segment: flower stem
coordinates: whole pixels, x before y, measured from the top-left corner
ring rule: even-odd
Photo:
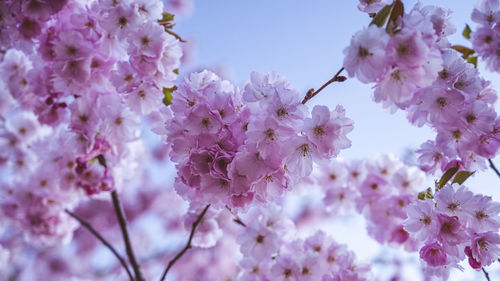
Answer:
[[[127,228],[127,223],[124,212],[117,193],[115,189],[111,193],[114,209],[120,226],[125,245],[126,251],[129,261],[132,266],[134,273],[135,277],[135,281],[145,281],[145,280],[140,269],[140,265],[138,263],[134,254],[132,245],[129,236]]]
[[[175,263],[178,260],[184,255],[187,250],[191,248],[191,242],[193,238],[196,229],[199,224],[210,206],[210,204],[203,209],[203,210],[194,222],[193,222],[190,234],[187,242],[184,248],[171,260],[169,262],[165,270],[162,275],[160,281],[164,281],[165,278],[167,274],[170,269]]]
[[[119,261],[126,271],[131,281],[135,281],[129,269],[127,264],[123,258],[114,248],[92,225],[74,213],[66,209],[65,212],[75,219],[84,227],[90,232],[109,249],[115,256]]]
[[[334,82],[342,82],[346,80],[347,78],[344,76],[342,76],[340,75],[344,69],[344,67],[342,67],[333,77],[318,89],[319,90],[314,91],[314,89],[310,89],[307,93],[302,102],[302,104],[304,104],[318,94],[326,87],[330,84]]]
[[[490,167],[494,170],[496,174],[500,177],[500,173],[499,171],[494,164],[491,159],[488,159],[488,161],[490,165]]]

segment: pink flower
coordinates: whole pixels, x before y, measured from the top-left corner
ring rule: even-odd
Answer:
[[[257,226],[247,227],[245,230],[240,236],[238,236],[237,240],[240,245],[240,250],[243,255],[257,259],[257,260],[270,258],[279,248],[279,237],[274,233],[268,229],[263,227],[259,225],[255,225]]]
[[[452,185],[448,184],[438,191],[435,196],[436,200],[437,210],[445,214],[452,216],[458,216],[461,218],[465,218],[466,215],[469,208],[469,202],[473,194],[464,187],[457,184]]]
[[[438,214],[438,220],[440,224],[440,228],[439,233],[437,237],[443,245],[447,244],[453,246],[463,243],[468,239],[468,235],[465,232],[465,226],[461,222],[458,217],[454,216],[455,217],[445,216],[447,215]]]
[[[418,107],[418,111],[422,111],[427,116],[428,122],[432,122],[434,124],[441,124],[446,122],[456,115],[456,113],[462,110],[464,101],[464,97],[458,90],[450,90],[443,87],[438,87],[432,86],[421,89],[417,94],[417,98],[421,104]]]
[[[96,111],[95,110],[97,103],[97,99],[100,93],[92,92],[88,92],[75,100],[69,107],[71,114],[71,119],[70,128],[78,132],[84,133],[92,136],[96,131],[98,125],[100,121]]]
[[[500,203],[493,202],[491,197],[487,196],[479,195],[475,195],[470,199],[470,204],[468,204],[467,210],[466,210],[468,214],[467,219],[469,227],[473,229],[477,232],[492,231],[496,231],[500,226],[500,219],[499,215],[500,211]]]
[[[343,149],[350,147],[351,143],[345,135],[353,129],[353,121],[345,117],[345,110],[340,106],[336,107],[335,111],[330,112],[327,106],[315,106],[312,111],[312,118],[305,119],[304,124],[304,130],[306,134],[314,143],[318,147],[318,152],[323,154],[327,157],[331,157],[335,156]]]
[[[391,38],[388,45],[388,54],[395,63],[402,68],[406,68],[417,67],[421,65],[429,58],[427,58],[429,51],[429,49],[425,43],[422,38],[421,31],[407,28],[404,28],[401,32],[397,33],[393,36]]]
[[[250,257],[244,257],[239,263],[241,270],[238,276],[237,281],[266,281],[268,280],[266,276],[269,270],[269,263],[261,260]]]
[[[275,89],[287,89],[291,88],[290,84],[286,80],[285,78],[280,76],[274,72],[264,74],[256,72],[252,72],[250,75],[250,81],[245,87],[243,94],[243,99],[248,102],[254,102],[263,101],[275,95]]]
[[[500,20],[499,4],[497,0],[480,0],[476,5],[472,13],[471,18],[473,21],[481,24],[492,25]]]
[[[163,99],[163,94],[161,89],[157,88],[157,86],[153,84],[146,83],[142,83],[131,92],[127,94],[126,99],[128,106],[136,113],[145,115],[158,110],[164,105],[162,101]]]
[[[406,103],[410,101],[413,97],[414,92],[418,89],[419,86],[428,86],[421,83],[425,74],[422,68],[403,68],[398,66],[388,70],[377,85],[374,94],[374,100],[377,102],[383,102],[387,104],[387,106],[391,106],[391,102],[402,108],[406,107]]]
[[[140,22],[138,13],[136,8],[131,5],[124,4],[123,2],[108,9],[105,15],[102,19],[100,23],[104,29],[112,35],[117,35],[120,37],[125,37]]]
[[[356,33],[353,37],[349,46],[344,51],[345,58],[343,64],[350,77],[356,76],[361,81],[365,83],[375,82],[377,80],[385,73],[387,68],[386,47],[389,40],[389,37],[385,30],[374,25],[372,25],[367,28]]]
[[[487,266],[494,262],[496,262],[498,257],[500,254],[500,235],[495,232],[484,232],[486,233],[475,234],[473,235],[470,248],[471,250],[471,255],[467,255],[482,266]]]
[[[398,189],[400,194],[413,194],[423,186],[425,182],[425,174],[417,168],[413,167],[403,166],[397,170],[394,174],[392,178],[392,184]]]
[[[8,117],[5,123],[5,129],[10,132],[16,136],[18,140],[24,144],[29,145],[37,138],[40,131],[40,125],[36,119],[36,117],[33,113],[26,111],[20,111],[8,116]]]
[[[411,236],[418,240],[426,241],[433,238],[438,233],[440,225],[436,214],[434,208],[434,202],[430,200],[419,200],[414,203],[408,206],[407,211],[408,217],[404,223],[404,228],[409,232]]]
[[[429,244],[428,244],[421,248],[419,254],[420,252],[420,258],[422,259],[428,264],[435,267],[438,266],[442,266],[447,264],[447,256],[442,246],[436,242],[433,243]]]
[[[218,223],[217,220],[219,213],[212,208],[209,208],[197,227],[196,232],[193,237],[192,242],[193,246],[206,248],[213,247],[222,236],[223,232]],[[189,210],[185,217],[184,222],[185,229],[189,230],[193,222],[197,219],[198,215],[202,212],[201,208],[194,210]]]
[[[118,143],[135,140],[138,138],[139,134],[140,120],[138,115],[133,113],[127,108],[122,103],[118,95],[111,93],[101,97],[99,101],[99,105],[102,109],[99,114],[101,119],[103,119],[101,132],[104,137],[108,138],[111,143]]]
[[[269,276],[271,280],[282,281],[298,281],[298,276],[300,275],[301,269],[297,263],[293,258],[287,256],[285,257],[278,256],[276,259],[276,263],[272,266]]]
[[[469,265],[473,268],[477,270],[480,270],[482,267],[481,263],[476,260],[472,255],[472,251],[470,246],[466,246],[468,247],[465,247],[464,252],[467,256],[468,257]]]
[[[285,151],[285,155],[284,162],[289,172],[293,174],[297,178],[301,178],[307,176],[312,172],[313,158],[317,157],[317,148],[307,137],[303,136],[298,136],[292,138],[289,142],[287,147]]]
[[[360,0],[360,2],[357,7],[361,11],[367,13],[376,13],[386,5],[387,5],[391,4],[390,0]]]
[[[290,137],[297,133],[294,129],[287,126],[283,126],[277,121],[273,118],[267,118],[263,120],[257,120],[248,124],[248,130],[246,134],[248,143],[255,143],[257,148],[262,156],[262,157],[266,158],[271,156],[274,154],[279,154],[282,146],[286,141]]]

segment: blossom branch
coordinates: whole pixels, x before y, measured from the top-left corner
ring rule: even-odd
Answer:
[[[234,216],[233,221],[234,222],[244,227],[246,227],[246,224],[242,221],[240,217],[232,213],[231,207],[230,209],[227,205],[225,206],[228,211]]]
[[[123,208],[119,200],[116,190],[111,192],[114,209],[120,226],[125,245],[127,255],[134,271],[136,281],[146,281],[142,275],[139,264],[138,264],[134,254],[131,242],[129,236],[127,228],[127,224]]]
[[[238,217],[237,217],[233,219],[234,222],[244,227],[246,227],[246,224]]]
[[[171,35],[172,35],[181,42],[184,43],[188,42],[187,41],[182,39],[179,35],[174,32],[171,31],[167,29],[165,31]]]
[[[210,204],[203,209],[203,210],[195,221],[193,222],[190,234],[187,242],[185,247],[171,260],[169,262],[165,270],[162,275],[160,281],[164,280],[167,274],[170,269],[175,263],[178,260],[184,255],[187,250],[191,248],[191,242],[193,238],[196,229],[199,224],[210,206]]]
[[[494,164],[491,159],[488,159],[488,161],[490,165],[490,167],[494,170],[496,174],[500,177],[500,173],[499,171]]]
[[[126,271],[131,281],[135,281],[129,269],[127,264],[123,258],[114,248],[94,227],[89,223],[74,213],[68,210],[65,210],[65,212],[75,219],[84,227],[90,232],[109,249],[115,256],[119,261]]]
[[[344,76],[342,76],[340,75],[344,69],[344,67],[342,67],[334,76],[317,90],[315,91],[311,88],[307,93],[302,102],[302,104],[304,104],[315,96],[319,93],[326,87],[330,84],[334,82],[342,82],[346,80],[347,78]]]
[[[488,281],[491,281],[489,275],[489,274],[484,268],[483,266],[482,269],[482,270],[485,276]]]

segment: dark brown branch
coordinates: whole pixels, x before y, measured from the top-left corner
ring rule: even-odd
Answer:
[[[75,219],[84,227],[90,232],[112,252],[119,261],[126,271],[131,281],[135,281],[129,269],[127,264],[121,255],[115,250],[113,246],[102,237],[102,235],[95,230],[92,225],[84,220],[74,213],[68,210],[65,210],[65,212]]]
[[[120,226],[125,245],[126,251],[129,261],[132,266],[134,273],[135,277],[135,281],[145,281],[145,280],[140,269],[140,267],[135,257],[132,246],[129,236],[127,228],[127,223],[124,212],[117,193],[115,189],[111,193],[114,209]]]
[[[344,69],[344,67],[342,67],[333,77],[318,89],[319,90],[314,91],[314,89],[310,89],[307,93],[302,102],[302,104],[304,104],[318,94],[326,87],[330,84],[334,82],[342,82],[346,80],[347,78],[344,76],[340,76],[340,75]]]
[[[491,159],[488,159],[488,161],[490,165],[490,167],[494,170],[496,174],[500,177],[500,173],[499,171],[494,164]]]
[[[233,214],[231,208],[230,209],[227,205],[225,206],[228,211],[234,216],[233,221],[238,224],[244,227],[246,227],[246,225],[237,215]]]
[[[488,281],[491,281],[489,275],[489,274],[484,268],[483,266],[482,269],[482,270],[485,276]]]
[[[237,217],[233,219],[234,222],[244,227],[246,227],[246,224],[238,217]]]
[[[193,238],[196,229],[199,224],[210,206],[210,204],[203,209],[203,210],[195,221],[193,222],[188,240],[184,248],[171,260],[169,262],[167,266],[160,279],[160,281],[164,280],[167,274],[170,269],[175,263],[178,260],[184,255],[187,250],[191,248],[191,242]]]

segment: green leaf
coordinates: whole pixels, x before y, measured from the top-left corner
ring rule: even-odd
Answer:
[[[474,175],[474,172],[463,171],[459,171],[455,176],[452,182],[453,183],[463,184],[473,173]]]
[[[456,166],[449,169],[445,172],[439,181],[439,182],[436,183],[436,191],[441,189],[453,176],[458,171],[459,167],[458,163],[457,162]]]
[[[431,188],[427,188],[427,190],[423,192],[420,192],[418,195],[418,199],[423,200],[429,199],[433,199],[434,197],[432,193],[432,192]]]
[[[420,192],[418,195],[418,199],[421,200],[425,200],[426,199],[425,192]]]
[[[390,14],[392,9],[392,5],[387,5],[379,11],[375,16],[370,24],[371,25],[375,24],[376,25],[379,27],[383,27],[386,22]]]
[[[478,58],[478,56],[471,56],[473,57],[468,57],[467,60],[467,62],[473,64],[475,68],[477,68]]]
[[[175,86],[171,88],[163,88],[163,95],[164,93],[163,103],[167,106],[168,106],[173,102],[171,102],[173,98],[173,92],[178,88]]]
[[[171,14],[167,12],[163,12],[162,14],[162,18],[159,20],[157,20],[161,23],[165,23],[170,22],[174,20],[174,14]]]
[[[462,33],[463,37],[470,40],[470,36],[471,30],[468,24],[467,23]]]
[[[394,34],[396,31],[398,24],[398,19],[404,15],[404,6],[401,0],[396,0],[393,4],[393,8],[390,15],[386,28],[386,31],[390,34]]]
[[[452,45],[451,48],[461,53],[463,58],[466,59],[471,55],[475,53],[475,51],[474,50],[464,46],[458,45]]]

